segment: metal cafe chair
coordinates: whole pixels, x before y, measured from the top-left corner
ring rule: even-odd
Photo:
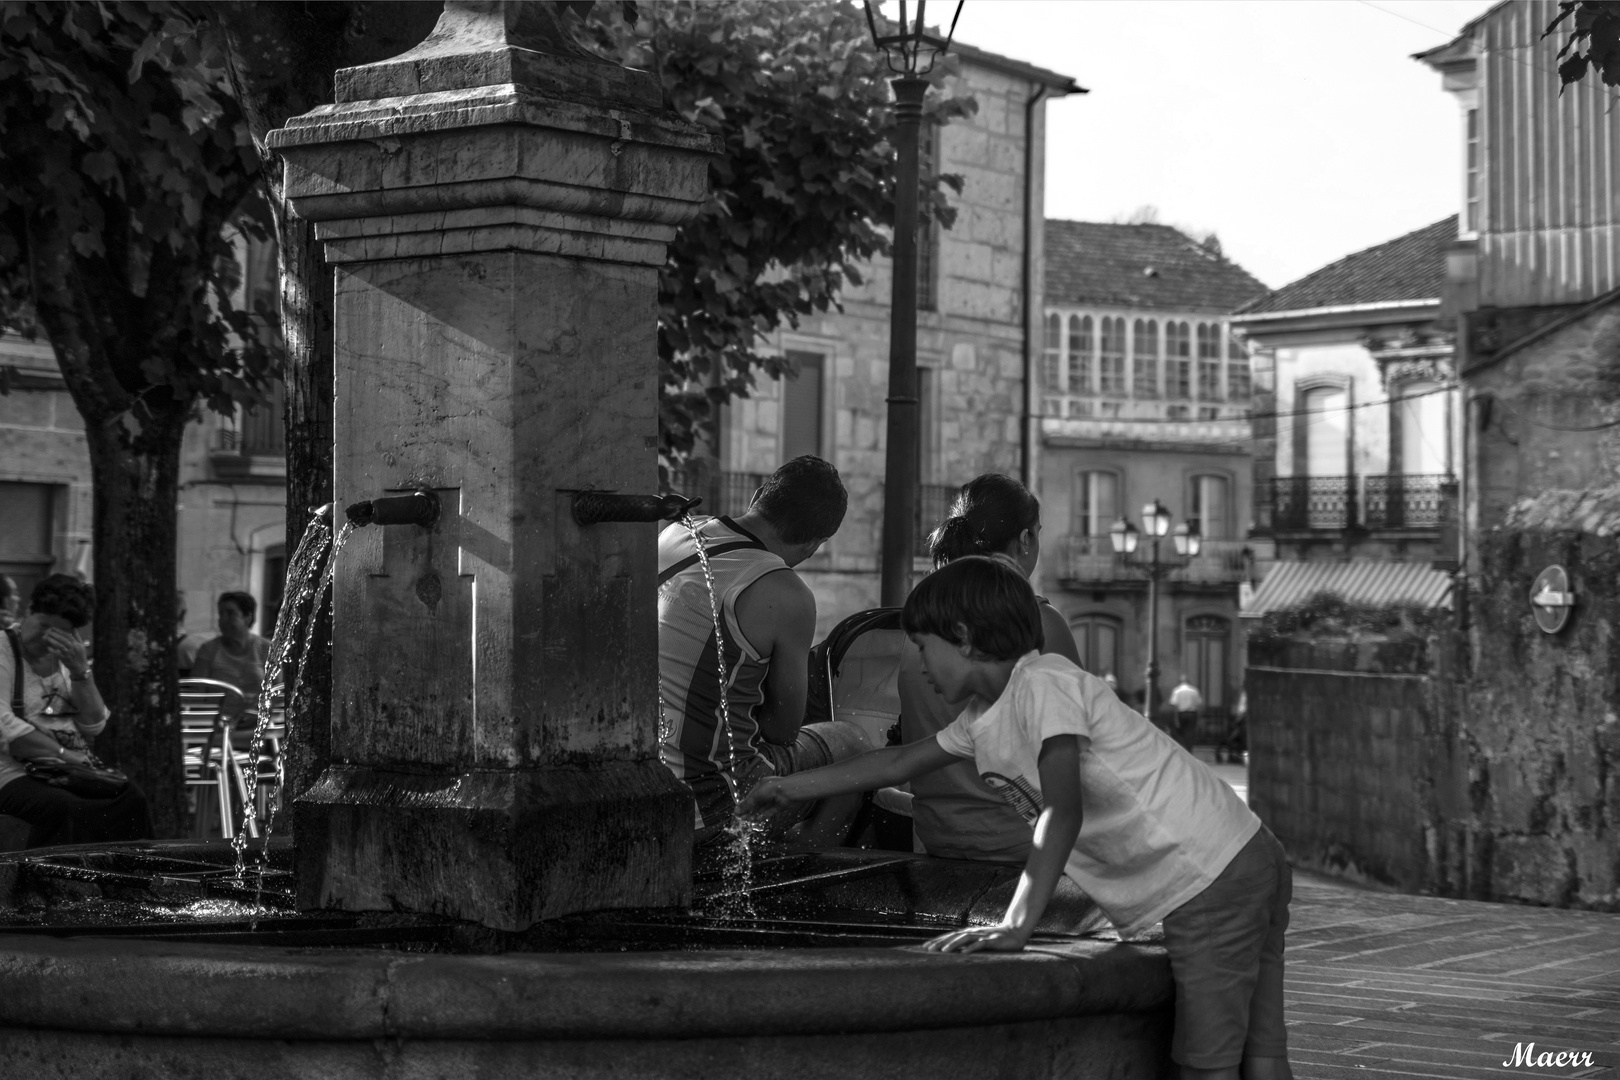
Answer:
[[[286,731],[285,698],[283,685],[278,683],[269,687],[261,698],[260,707],[269,706],[269,721],[265,726],[257,761],[253,764],[256,823],[249,828],[250,835],[257,836],[259,830],[276,808],[270,804],[270,792],[278,787],[282,745]]]
[[[229,721],[224,711],[227,704],[242,697],[240,690],[232,684],[212,679],[191,678],[180,680],[180,727],[186,786],[195,791],[194,836],[200,838],[206,835],[210,801],[218,815],[220,835],[228,840],[235,834],[235,816],[232,800],[232,787],[236,787],[238,799],[245,800],[248,796],[240,755],[232,748]]]

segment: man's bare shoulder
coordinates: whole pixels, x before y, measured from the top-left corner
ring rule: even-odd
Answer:
[[[766,574],[746,588],[738,598],[736,611],[743,630],[756,645],[813,634],[816,617],[815,597],[808,585],[791,569],[783,568]]]

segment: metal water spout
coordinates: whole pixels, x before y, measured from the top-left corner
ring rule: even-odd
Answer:
[[[429,528],[436,523],[440,515],[440,504],[437,495],[428,490],[418,490],[402,495],[381,497],[352,504],[346,508],[345,513],[349,522],[356,527],[371,525],[397,525],[414,524]]]
[[[702,498],[690,498],[674,493],[662,496],[621,494],[601,491],[580,491],[574,493],[572,508],[574,520],[581,526],[607,522],[645,522],[678,520],[702,502]]]

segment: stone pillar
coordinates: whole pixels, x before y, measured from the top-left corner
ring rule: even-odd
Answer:
[[[338,72],[335,103],[294,119],[270,138],[286,162],[286,188],[296,213],[313,221],[336,273],[336,505],[414,489],[434,490],[443,508],[436,525],[371,526],[357,531],[336,560],[330,765],[296,801],[300,906],[437,912],[515,931],[547,917],[590,909],[684,904],[689,899],[692,800],[657,760],[655,525],[575,525],[569,493],[586,488],[657,492],[656,279],[676,227],[707,197],[708,136],[664,112],[656,79],[585,54],[566,33],[552,4],[451,2],[430,38],[400,58]]]

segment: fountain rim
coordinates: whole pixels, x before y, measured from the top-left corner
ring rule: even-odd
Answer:
[[[357,1040],[384,1038],[493,1039],[665,1038],[896,1031],[1026,1021],[1169,1007],[1174,995],[1162,946],[1091,940],[1035,946],[1020,954],[937,954],[916,947],[626,953],[518,953],[479,956],[79,938],[0,934],[0,1025],[129,1034]]]

